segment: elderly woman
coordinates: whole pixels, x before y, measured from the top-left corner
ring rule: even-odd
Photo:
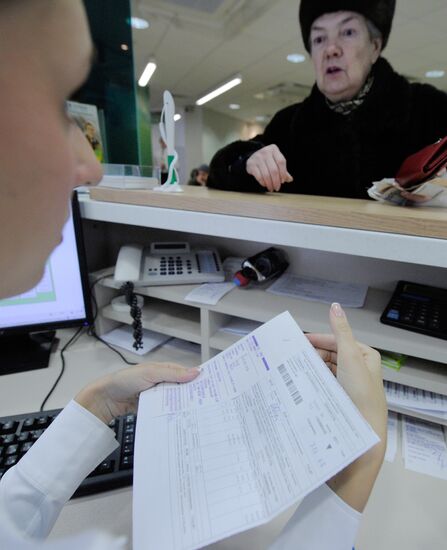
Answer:
[[[212,160],[208,186],[228,190],[251,191],[272,191],[357,198],[367,198],[366,191],[372,183],[385,177],[393,177],[406,157],[447,134],[447,95],[429,85],[409,82],[394,71],[381,54],[387,43],[395,8],[395,0],[366,0],[362,2],[350,0],[301,0],[299,17],[304,44],[311,56],[317,81],[310,94],[303,102],[287,107],[276,114],[266,128],[264,133],[247,142],[238,141],[219,151]]]

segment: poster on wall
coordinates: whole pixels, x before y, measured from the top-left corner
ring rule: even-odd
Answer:
[[[67,101],[67,112],[69,115],[79,126],[92,147],[98,160],[103,163],[105,159],[104,148],[104,141],[102,137],[97,107],[94,105],[75,102],[71,101]]]

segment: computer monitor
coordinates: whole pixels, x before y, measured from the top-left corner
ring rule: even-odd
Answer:
[[[78,200],[75,191],[72,202],[71,215],[64,228],[62,241],[53,252],[47,262],[42,280],[31,290],[15,297],[0,300],[0,375],[46,367],[49,360],[55,330],[70,327],[86,326],[92,323],[92,314],[89,296],[88,279]]]

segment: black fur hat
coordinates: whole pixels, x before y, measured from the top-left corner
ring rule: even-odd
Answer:
[[[306,49],[310,52],[310,47],[309,40],[311,27],[314,21],[323,14],[340,11],[351,11],[359,13],[376,25],[381,32],[383,41],[382,50],[386,46],[391,29],[395,8],[396,0],[301,0],[299,11],[299,18],[303,40]]]

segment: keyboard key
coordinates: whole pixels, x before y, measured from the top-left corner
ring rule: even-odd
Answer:
[[[12,444],[16,441],[16,437],[18,437],[14,434],[9,434],[2,437],[2,444],[6,446]]]
[[[11,445],[6,448],[5,454],[8,456],[12,455],[16,455],[18,452],[18,445]]]
[[[25,442],[21,447],[20,451],[22,454],[22,455],[24,454],[32,447],[33,443],[34,442]]]
[[[134,435],[132,434],[125,434],[124,439],[124,444],[132,444],[134,441]]]
[[[42,434],[44,430],[42,429],[38,430],[34,430],[30,432],[30,436],[33,441],[36,441]]]
[[[39,429],[42,429],[47,427],[50,425],[51,421],[50,417],[44,416],[46,417],[41,417],[37,419],[36,424]]]
[[[124,469],[129,469],[133,467],[133,456],[124,456],[121,461],[121,468]]]
[[[36,418],[27,418],[23,423],[22,430],[30,430],[34,429],[35,423]]]
[[[15,455],[13,456],[9,456],[5,461],[3,465],[5,467],[11,467],[17,463],[18,459],[19,458]]]
[[[8,421],[1,423],[0,424],[0,433],[6,434],[15,433],[19,424],[17,421],[16,421],[10,420],[12,421]]]
[[[124,445],[123,450],[124,451],[122,451],[124,455],[129,455],[133,454],[134,446],[130,444],[126,444],[128,445]]]

